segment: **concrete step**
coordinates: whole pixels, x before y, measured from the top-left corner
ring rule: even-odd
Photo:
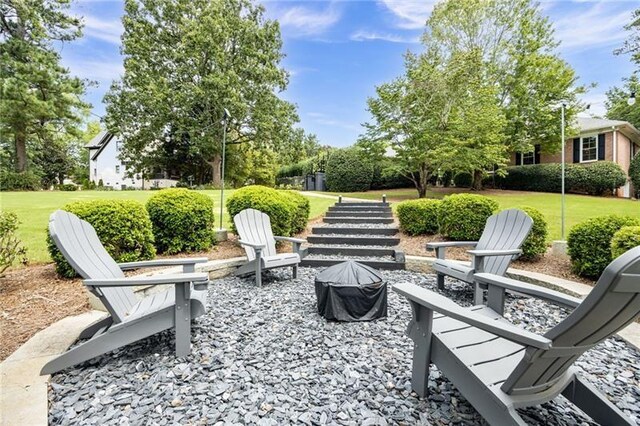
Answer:
[[[350,207],[390,207],[389,203],[375,202],[343,202],[341,203],[337,203],[333,206],[345,207],[347,206]]]
[[[339,227],[329,226],[331,227],[324,226],[312,227],[312,234],[318,235],[327,234],[344,234],[385,235],[396,235],[399,231],[398,227],[378,227],[374,228],[358,227],[350,227],[347,225]]]
[[[382,257],[387,256],[391,256],[395,258],[396,249],[390,248],[359,246],[337,245],[313,245],[308,247],[308,251],[309,255],[319,254],[319,255],[350,256],[377,256]]]
[[[394,222],[393,217],[325,217],[323,220],[324,223],[342,223],[349,224],[347,223],[362,224],[368,223],[373,224],[390,224]]]
[[[405,270],[405,263],[397,262],[393,260],[361,260],[363,259],[345,257],[327,258],[318,259],[311,256],[308,256],[301,260],[300,266],[315,267],[326,267],[341,263],[347,260],[353,260],[376,269],[385,270]]]
[[[310,244],[325,244],[329,245],[334,244],[342,244],[360,246],[365,246],[369,245],[378,246],[397,246],[401,240],[396,237],[379,236],[371,235],[351,235],[308,235],[306,239]]]
[[[384,212],[392,212],[392,207],[385,207],[369,206],[365,205],[361,206],[342,206],[339,204],[329,207],[328,211],[334,212],[343,211],[361,211]]]
[[[328,211],[325,215],[325,217],[371,217],[375,218],[376,217],[394,217],[391,211],[386,212],[370,211],[366,210],[356,211],[350,210],[346,211]]]

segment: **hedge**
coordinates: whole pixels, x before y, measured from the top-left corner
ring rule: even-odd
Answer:
[[[20,173],[7,170],[0,172],[0,191],[34,191],[42,189],[42,186],[40,178],[32,172],[26,172]]]
[[[206,250],[215,243],[215,220],[213,210],[214,204],[210,196],[187,189],[177,188],[159,190],[147,201],[146,206],[152,225],[157,251],[170,254],[191,251]]]
[[[298,192],[294,190],[280,190],[278,192],[290,198],[291,201],[295,204],[296,208],[291,225],[291,236],[305,230],[309,219],[310,211],[310,204],[309,199]]]
[[[469,188],[472,186],[473,178],[471,174],[467,172],[460,172],[455,175],[453,179],[455,186],[461,188]]]
[[[408,235],[423,235],[434,234],[438,232],[438,210],[443,201],[431,199],[419,199],[415,200],[410,200],[399,203],[396,208],[396,212],[400,225],[401,230]]]
[[[611,241],[611,252],[612,260],[623,254],[627,251],[635,247],[640,246],[640,226],[626,226],[619,229],[614,235]]]
[[[529,215],[533,221],[533,225],[529,234],[522,245],[522,254],[519,259],[526,260],[533,260],[545,254],[547,249],[548,226],[544,215],[537,209],[530,207],[522,207],[521,209]]]
[[[612,260],[611,247],[612,239],[615,233],[623,227],[640,225],[640,219],[629,216],[609,215],[592,218],[576,225],[570,230],[567,241],[568,245],[568,253],[571,259],[573,269],[576,274],[589,278],[597,278]]]
[[[498,210],[499,206],[497,202],[487,197],[475,194],[454,194],[444,198],[439,209],[439,220],[438,218],[440,233],[446,238],[456,240],[478,240],[483,232],[488,217]]]
[[[227,200],[226,204],[227,210],[232,218],[241,211],[248,208],[252,208],[266,213],[270,218],[273,233],[277,236],[289,236],[293,235],[293,224],[296,216],[297,206],[291,197],[284,193],[268,187],[256,185],[252,185],[236,190]],[[233,222],[231,226],[233,232],[236,232]]]
[[[68,184],[59,184],[57,187],[58,190],[63,191],[76,191],[78,190],[78,186],[74,184],[70,183]]]
[[[634,193],[635,198],[640,198],[640,153],[637,153],[631,161],[628,171],[629,177],[633,185],[634,190],[635,194]]]
[[[625,184],[626,176],[620,166],[615,163],[607,161],[599,161],[588,164],[565,164],[565,191],[572,193],[585,193],[593,195],[601,195],[613,190]],[[495,188],[542,192],[561,192],[562,165],[555,164],[542,164],[507,167],[507,175],[503,177],[495,176]],[[493,181],[492,177],[486,179]]]
[[[327,189],[334,192],[358,192],[370,189],[373,173],[373,168],[371,163],[363,158],[361,153],[357,150],[352,148],[334,150],[330,154],[327,161],[325,173]]]
[[[95,200],[73,202],[64,206],[63,210],[73,213],[93,226],[101,242],[109,254],[113,257],[116,262],[126,262],[151,259],[155,256],[154,240],[152,230],[152,225],[147,212],[142,203],[131,200]],[[56,271],[62,276],[72,278],[77,275],[72,267],[68,264],[51,239],[47,230],[47,241],[49,252],[55,263]]]

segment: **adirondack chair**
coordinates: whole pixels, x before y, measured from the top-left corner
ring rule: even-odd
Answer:
[[[91,325],[81,333],[80,338],[89,340],[71,349],[46,364],[41,371],[42,375],[51,374],[170,328],[175,328],[175,356],[184,356],[190,353],[191,320],[205,313],[208,273],[195,273],[195,264],[206,262],[207,258],[165,259],[117,264],[101,244],[93,227],[87,222],[68,212],[59,210],[50,215],[49,232],[57,247],[70,264],[83,279],[84,285],[103,303],[109,314],[106,318]],[[125,277],[123,270],[173,265],[183,265],[183,273],[140,277]],[[174,285],[174,289],[152,295],[138,301],[131,288],[144,285]]]
[[[461,307],[445,297],[410,283],[397,284],[393,289],[408,299],[414,312],[406,333],[414,340],[412,387],[422,397],[426,396],[430,362],[434,363],[486,420],[490,425],[526,425],[515,409],[542,404],[562,394],[598,423],[609,425],[634,425],[633,421],[628,418],[593,386],[582,378],[577,368],[572,365],[581,355],[635,320],[640,313],[640,247],[636,247],[613,261],[606,269],[589,295],[583,300],[550,290],[487,273],[478,274],[476,279],[488,285],[490,295],[495,289],[499,294],[509,290],[543,299],[556,304],[575,308],[565,319],[542,335],[534,334],[513,325],[488,306]]]
[[[269,216],[261,211],[249,208],[242,211],[233,217],[236,230],[240,238],[239,242],[244,248],[249,261],[237,269],[235,275],[244,276],[255,274],[256,286],[262,286],[262,271],[275,268],[293,267],[293,278],[297,278],[297,269],[302,257],[301,245],[307,241],[302,239],[278,236],[273,235]],[[287,253],[277,254],[276,249],[276,241],[282,241],[291,242],[293,246],[293,253]]]
[[[449,276],[468,283],[473,283],[475,287],[475,304],[481,304],[484,296],[484,290],[473,278],[475,273],[486,272],[498,275],[504,275],[513,259],[522,253],[520,248],[531,229],[533,221],[524,211],[516,209],[507,209],[493,215],[488,218],[483,232],[479,241],[452,241],[427,243],[426,248],[435,250],[437,259],[432,266],[437,274],[437,284],[439,289],[444,289],[445,276]],[[444,259],[447,247],[474,247],[467,252],[473,256],[470,265]]]

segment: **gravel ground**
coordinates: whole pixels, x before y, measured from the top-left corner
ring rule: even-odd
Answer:
[[[314,234],[311,236],[324,237],[350,237],[371,238],[398,238],[396,237],[391,235],[369,234]]]
[[[208,313],[196,321],[192,330],[192,354],[181,359],[173,356],[173,332],[167,331],[53,376],[50,393],[50,424],[114,425],[217,424],[342,424],[357,425],[414,424],[484,424],[480,416],[444,376],[432,365],[429,396],[426,400],[417,399],[410,386],[412,342],[403,334],[410,316],[409,304],[394,292],[389,290],[389,315],[386,319],[365,323],[328,323],[316,313],[313,279],[319,270],[301,267],[298,280],[290,280],[290,271],[276,271],[265,276],[265,285],[260,289],[253,287],[252,280],[229,277],[214,281],[210,289]],[[640,420],[640,354],[620,339],[608,339],[575,363],[585,371],[585,377],[625,411]],[[566,311],[536,300],[509,298],[506,316],[528,329],[540,332],[555,324],[566,315]],[[529,424],[569,425],[593,423],[560,396],[554,402],[519,411]],[[434,289],[434,277],[406,271],[381,271],[389,283],[408,281]],[[468,287],[451,282],[444,293],[462,305],[470,305],[472,294]]]
[[[385,228],[383,229],[389,228],[398,229],[397,225],[393,224],[394,223],[388,224],[364,223],[327,223],[320,226],[315,227],[318,228],[357,228],[372,229]]]
[[[346,260],[377,261],[393,261],[396,259],[392,256],[367,256],[345,255],[334,255],[314,254],[310,254],[303,258],[308,260],[321,259],[335,259],[337,258]]]

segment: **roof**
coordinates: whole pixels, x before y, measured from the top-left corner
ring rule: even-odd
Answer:
[[[100,132],[104,134],[97,145],[89,147],[85,146],[87,148],[95,149],[96,148],[98,149],[96,153],[91,156],[91,160],[96,160],[101,153],[111,140],[116,139],[114,135],[110,133],[106,132]],[[91,141],[93,142],[100,135],[99,135]]]
[[[581,134],[593,132],[612,131],[614,128],[622,133],[635,143],[640,145],[640,131],[627,121],[596,118],[588,117],[577,117],[577,124]]]
[[[103,143],[106,136],[108,136],[108,132],[106,131],[101,131],[84,146],[84,147],[88,149],[92,149],[99,148],[102,144]]]

